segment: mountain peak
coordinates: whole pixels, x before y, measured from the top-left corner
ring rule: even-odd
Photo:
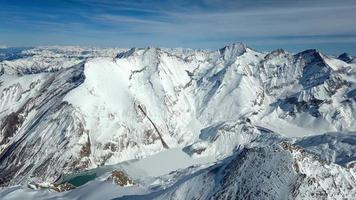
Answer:
[[[305,50],[297,54],[303,55],[307,55],[318,54],[319,52],[315,49],[309,49]]]
[[[339,59],[347,63],[351,62],[353,59],[353,57],[349,55],[349,54],[345,52],[346,53],[342,53],[342,54],[338,56],[338,60]]]
[[[272,59],[274,57],[286,54],[287,53],[283,50],[285,49],[277,49],[275,50],[274,50],[266,55],[265,58],[266,59]]]
[[[135,52],[136,52],[137,48],[132,48],[127,51],[121,52],[118,54],[117,54],[116,58],[126,58],[130,56]]]
[[[233,43],[226,46],[220,49],[219,48],[219,53],[224,56],[225,59],[227,59],[231,57],[236,57],[241,55],[246,52],[247,46],[244,44],[240,42],[236,43]]]
[[[126,58],[133,55],[137,53],[139,54],[144,53],[151,53],[155,54],[160,52],[163,50],[160,48],[149,46],[150,47],[140,48],[135,47],[123,52],[121,52],[118,54],[117,54],[116,58]],[[139,53],[140,52],[142,53]]]
[[[309,62],[322,61],[323,59],[321,54],[315,49],[310,49],[306,50],[296,54],[295,57],[299,58],[300,57],[304,59],[305,61],[309,63]]]

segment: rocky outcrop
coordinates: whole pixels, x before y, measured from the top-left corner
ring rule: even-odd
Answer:
[[[133,182],[123,171],[119,170],[115,170],[111,172],[111,176],[107,179],[110,180],[114,183],[122,187],[126,186],[130,186],[134,184]]]

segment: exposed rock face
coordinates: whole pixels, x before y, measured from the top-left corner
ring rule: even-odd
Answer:
[[[89,166],[80,167],[84,161],[79,154],[75,151],[65,153],[61,152],[64,149],[72,148],[78,145],[79,138],[87,137],[87,135],[83,135],[81,128],[81,122],[74,114],[73,106],[61,101],[64,95],[70,90],[76,87],[84,80],[83,71],[83,64],[72,68],[62,70],[48,77],[48,79],[43,81],[38,93],[21,105],[18,110],[5,117],[2,123],[2,150],[0,156],[0,169],[1,185],[7,185],[11,183],[21,182],[25,177],[34,176],[44,181],[48,179],[54,179],[63,172],[76,170],[76,168],[86,168]],[[31,158],[32,162],[23,162]]]
[[[23,118],[19,113],[10,113],[9,115],[5,117],[3,122],[0,124],[2,124],[1,131],[1,138],[0,145],[3,145],[9,142],[10,138],[14,136],[13,135],[22,124],[24,119]]]
[[[68,191],[76,188],[74,187],[76,186],[71,185],[73,184],[68,183],[64,183],[62,184],[56,185],[50,188],[51,189],[52,189],[58,192],[63,192]]]
[[[68,191],[76,188],[75,187],[75,186],[69,183],[55,184],[51,184],[45,183],[47,184],[30,183],[29,185],[28,183],[28,187],[35,190],[46,189],[48,189],[57,192],[63,192]]]
[[[125,186],[129,186],[134,184],[133,182],[123,171],[119,170],[114,170],[116,171],[112,171],[111,176],[110,175],[109,180],[110,180],[114,181],[112,182],[118,185],[123,187]]]
[[[355,59],[349,55],[350,54],[344,53],[340,55],[339,54],[338,59],[339,59],[346,62],[346,63],[350,63]]]

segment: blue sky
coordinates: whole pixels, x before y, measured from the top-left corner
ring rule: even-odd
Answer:
[[[327,53],[337,54],[346,51],[356,56],[356,0],[224,0],[201,0],[197,1],[179,0],[147,0],[143,1],[105,0],[0,0],[0,45],[13,46],[62,45],[74,45],[108,47],[142,47],[149,46],[201,48],[216,49],[233,42],[243,42],[253,48],[263,51],[268,51],[278,48],[282,48],[295,52],[309,48],[316,48]]]

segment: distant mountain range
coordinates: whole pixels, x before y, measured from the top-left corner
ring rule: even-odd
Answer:
[[[337,57],[326,55],[314,49],[294,54],[280,49],[267,53],[258,52],[241,43],[235,43],[214,51],[185,49],[147,48],[122,49],[118,48],[45,47],[25,48],[0,48],[0,188],[0,195],[6,199],[51,199],[56,198],[75,199],[239,199],[354,199],[356,193],[356,59],[345,53]]]

